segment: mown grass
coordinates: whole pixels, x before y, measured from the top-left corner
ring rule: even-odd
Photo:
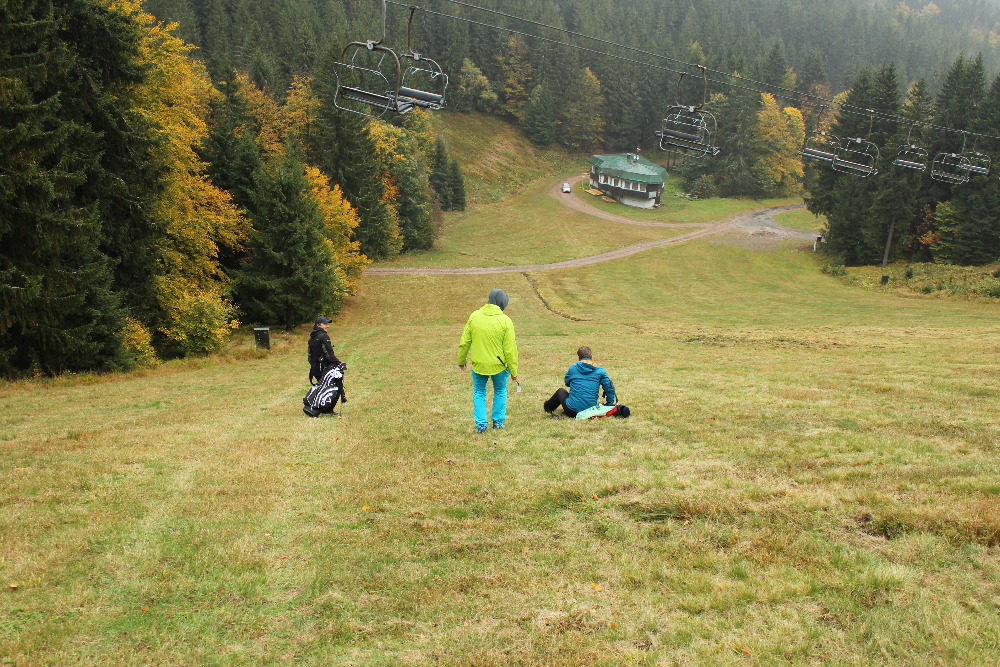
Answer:
[[[988,665],[1000,663],[1000,431],[996,376],[998,307],[991,302],[900,297],[896,292],[857,289],[819,271],[820,258],[792,249],[761,253],[705,239],[582,269],[503,276],[371,276],[330,330],[339,356],[348,361],[348,402],[340,418],[308,420],[299,409],[306,387],[305,330],[273,332],[271,353],[251,351],[248,332],[225,355],[123,376],[80,376],[0,385],[0,659],[13,664],[655,665],[683,664]],[[455,367],[461,325],[494,286],[507,290],[518,335],[522,394],[510,394],[508,428],[479,436],[472,431],[469,378]],[[547,418],[540,404],[559,385],[580,344],[590,344],[634,414],[630,419],[578,422]],[[478,217],[447,227],[446,245],[461,224],[464,252],[507,260],[490,230],[507,216],[503,205],[478,208]],[[641,229],[601,222],[620,233]],[[538,247],[538,261],[559,253]],[[572,243],[554,234],[553,247]]]
[[[563,206],[558,199],[546,195],[554,181],[543,180],[526,187],[524,191],[487,207],[474,206],[463,212],[447,216],[440,230],[440,236],[432,250],[400,256],[378,266],[413,267],[448,267],[517,265],[549,263],[589,256],[601,252],[685,233],[691,229],[610,224],[606,221]],[[629,212],[624,205],[618,204],[617,215],[625,215]]]

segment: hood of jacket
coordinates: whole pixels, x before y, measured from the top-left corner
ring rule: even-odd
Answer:
[[[317,327],[311,331],[310,335],[310,339],[314,339],[327,333],[322,329]]]
[[[498,306],[494,304],[487,304],[479,309],[480,313],[487,316],[498,316],[503,314],[503,310]]]
[[[591,360],[579,360],[574,366],[578,372],[584,375],[587,375],[595,372],[597,367]]]

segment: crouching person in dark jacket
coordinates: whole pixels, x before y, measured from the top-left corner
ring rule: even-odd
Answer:
[[[569,390],[561,387],[544,403],[544,410],[551,414],[561,406],[566,416],[575,418],[577,413],[599,404],[599,392],[603,387],[606,405],[614,405],[616,397],[614,387],[606,371],[592,361],[592,351],[588,346],[581,346],[577,352],[579,361],[568,369],[564,381]]]
[[[303,400],[304,405],[303,412],[310,417],[318,417],[322,414],[336,414],[334,409],[338,400],[347,403],[343,385],[343,377],[348,365],[336,357],[328,332],[331,320],[321,315],[316,320],[308,342],[309,380],[312,386]]]

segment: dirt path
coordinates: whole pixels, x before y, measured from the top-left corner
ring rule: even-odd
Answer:
[[[803,208],[804,204],[798,204],[765,208],[736,215],[726,219],[705,225],[698,223],[665,223],[640,221],[605,212],[572,195],[566,195],[561,192],[561,182],[557,182],[548,193],[575,210],[617,223],[634,225],[678,228],[695,227],[694,231],[669,238],[645,242],[589,256],[553,263],[506,266],[450,268],[414,268],[376,267],[365,269],[364,275],[431,275],[435,274],[464,275],[519,273],[581,267],[622,258],[653,248],[683,243],[697,239],[728,232],[753,236],[764,234],[774,237],[812,239],[815,235],[811,232],[803,232],[782,227],[772,220],[772,216],[779,213]],[[571,183],[577,183],[583,176],[571,178]]]

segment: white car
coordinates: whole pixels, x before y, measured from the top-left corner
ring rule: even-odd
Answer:
[[[565,193],[569,193],[571,192],[571,188],[569,183],[565,181],[562,185],[562,192]]]

